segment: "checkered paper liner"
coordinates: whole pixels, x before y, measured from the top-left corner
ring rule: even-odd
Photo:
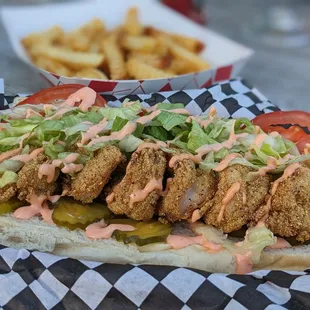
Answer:
[[[192,269],[167,266],[143,265],[120,265],[72,259],[35,251],[21,250],[0,246],[0,308],[7,309],[152,309],[256,309],[310,309],[310,269],[303,272],[275,271],[258,271],[245,275],[211,273]],[[141,99],[147,105],[152,105],[163,101],[172,103],[183,102],[190,111],[197,114],[205,113],[211,106],[216,107],[220,116],[247,117],[252,118],[262,113],[278,110],[274,105],[255,89],[240,80],[230,80],[205,89],[156,93],[129,97],[133,100]],[[5,97],[0,95],[0,109],[8,108],[15,96]],[[118,106],[125,99],[112,96],[105,96],[111,106]],[[3,92],[3,81],[0,80],[0,93]]]

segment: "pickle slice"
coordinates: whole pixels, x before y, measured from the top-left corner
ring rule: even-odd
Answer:
[[[137,244],[139,246],[147,245],[147,244],[165,241],[171,231],[171,224],[163,224],[155,220],[148,222],[141,222],[129,219],[112,219],[106,222],[109,224],[125,224],[133,226],[137,228],[133,231],[124,232],[116,229],[112,235],[117,241],[121,241],[126,244],[133,243]]]
[[[16,198],[13,198],[6,202],[2,203],[0,203],[0,215],[1,215],[15,211],[18,208],[23,206],[24,204],[24,203]]]
[[[76,228],[84,229],[90,224],[102,219],[109,219],[111,216],[111,212],[104,204],[98,203],[85,204],[77,201],[71,198],[66,197],[60,199],[56,204],[53,213],[52,218],[56,225],[65,227],[71,230],[78,229]]]

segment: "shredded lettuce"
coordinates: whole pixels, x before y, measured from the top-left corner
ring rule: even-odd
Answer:
[[[20,170],[22,168],[23,164],[22,162],[14,160],[6,160],[1,163],[0,164],[0,173],[4,173],[6,171],[11,171],[16,172]]]
[[[59,136],[51,139],[50,140],[50,141],[43,144],[44,152],[44,153],[52,159],[56,159],[58,158],[58,154],[64,152],[65,150],[65,145],[64,147],[63,143],[59,143]]]
[[[87,122],[84,122],[76,124],[71,127],[69,127],[63,130],[66,136],[68,137],[73,135],[77,133],[84,132],[85,132],[94,124]]]
[[[172,104],[168,103],[158,103],[157,108],[159,110],[169,110],[180,109],[184,108],[184,104],[180,103],[176,103]]]
[[[216,141],[208,136],[201,127],[196,121],[192,121],[192,126],[191,130],[188,135],[188,139],[187,146],[190,150],[194,151],[200,147],[206,144],[211,144],[216,143]]]
[[[161,124],[165,130],[166,129],[168,131],[177,126],[185,123],[187,118],[187,116],[171,112],[166,111],[162,111],[156,118]]]
[[[124,139],[119,142],[119,148],[126,152],[131,152],[135,151],[138,147],[143,141],[142,140],[138,138],[133,135],[129,135],[124,138]]]
[[[84,163],[94,152],[108,144],[117,145],[126,152],[133,152],[144,139],[155,141],[170,141],[170,147],[163,150],[168,153],[171,148],[178,148],[180,152],[196,153],[197,149],[205,145],[222,143],[228,140],[231,134],[247,133],[247,136],[238,136],[237,140],[230,149],[223,147],[219,151],[205,154],[199,168],[206,170],[212,169],[230,153],[240,153],[242,157],[233,159],[228,165],[240,164],[257,170],[265,166],[270,158],[277,160],[278,164],[276,169],[270,173],[281,173],[290,163],[301,162],[310,159],[310,154],[301,156],[295,144],[283,138],[279,135],[266,135],[261,144],[254,143],[257,136],[257,128],[249,119],[243,118],[234,120],[207,116],[196,117],[188,121],[188,116],[172,112],[176,109],[183,109],[184,105],[180,103],[173,104],[165,103],[159,103],[156,107],[160,112],[154,119],[145,124],[137,123],[137,129],[122,141],[117,140],[82,146],[89,154],[83,159]],[[18,106],[10,112],[6,111],[4,115],[0,116],[7,123],[1,123],[0,138],[0,153],[8,151],[18,147],[24,133],[32,133],[30,137],[25,139],[23,152],[29,152],[29,147],[34,148],[43,147],[46,155],[53,159],[57,159],[59,154],[72,151],[77,143],[81,141],[82,133],[87,131],[92,126],[97,124],[105,118],[109,121],[104,131],[98,134],[98,136],[106,135],[120,130],[130,121],[135,122],[139,117],[140,112],[145,111],[140,101],[132,102],[125,100],[121,107],[115,107],[109,106],[101,108],[95,107],[86,112],[74,107],[63,114],[55,115],[61,107],[54,105],[36,105]],[[6,161],[0,164],[0,173],[7,171],[17,172],[20,167],[20,163]],[[24,118],[29,108],[36,112],[43,113],[48,113],[49,119],[36,115]],[[203,128],[199,121],[208,120],[209,124]],[[264,134],[260,129],[259,134]]]
[[[277,239],[269,229],[264,226],[258,227],[256,226],[247,230],[246,235],[244,240],[240,246],[236,246],[235,244],[229,243],[224,243],[224,247],[225,247],[230,251],[235,254],[244,254],[250,251],[252,254],[252,261],[255,265],[260,261],[261,252],[267,247],[275,244]]]
[[[113,120],[117,117],[123,118],[124,119],[131,120],[137,117],[138,113],[140,112],[142,108],[142,104],[138,101],[136,101],[136,102],[132,104],[125,107],[118,108],[106,107],[99,109],[98,112],[102,117],[106,117],[109,120]]]
[[[126,119],[122,118],[118,116],[114,119],[113,124],[111,130],[112,132],[119,131],[127,124],[128,120],[129,119]]]
[[[0,180],[0,188],[2,188],[6,186],[7,185],[11,184],[16,183],[18,179],[18,175],[15,172],[11,171],[5,171],[1,177]]]
[[[153,137],[158,140],[166,142],[168,140],[169,132],[165,129],[163,127],[155,126],[149,126],[144,129],[143,134],[146,135]]]

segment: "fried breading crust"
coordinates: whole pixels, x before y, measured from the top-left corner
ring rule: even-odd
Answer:
[[[42,164],[46,163],[50,164],[51,160],[43,154],[39,154],[35,159],[24,165],[18,174],[17,189],[18,187],[18,198],[21,200],[25,200],[30,202],[32,193],[39,196],[42,195],[48,196],[53,194],[57,190],[57,185],[56,181],[59,175],[59,169],[55,169],[55,175],[54,180],[50,183],[47,182],[47,177],[43,176],[41,180],[38,175],[39,169]]]
[[[264,201],[265,197],[268,193],[270,182],[269,176],[260,176],[253,181],[245,182],[246,175],[252,170],[247,167],[240,165],[233,165],[219,173],[219,177],[218,190],[213,199],[205,204],[202,208],[206,210],[204,217],[204,220],[207,224],[212,225],[222,230],[227,233],[241,229],[243,225],[247,224],[251,219],[254,213],[261,205]],[[236,193],[234,195],[230,202],[225,207],[222,219],[218,222],[218,217],[222,206],[222,202],[227,192],[235,182],[240,182],[240,190]]]
[[[113,172],[111,175],[109,182],[105,185],[99,196],[102,201],[106,201],[106,197],[110,195],[112,192],[114,187],[121,182],[124,177],[126,173],[126,171],[125,167],[122,167],[125,165],[119,165]]]
[[[131,218],[136,220],[147,221],[152,219],[156,205],[160,196],[159,194],[160,190],[154,190],[142,201],[133,203],[132,207],[130,207],[130,195],[136,191],[144,189],[148,182],[153,179],[158,180],[162,180],[166,169],[166,163],[167,165],[165,154],[161,150],[157,150],[145,148],[138,153],[137,152],[133,154],[127,168],[126,174],[122,181],[113,188],[112,196],[114,196],[113,200],[108,202],[108,206],[111,211],[116,214],[124,214]]]
[[[71,189],[68,194],[70,196],[77,200],[81,201],[85,203],[91,203],[94,199],[98,197],[103,188],[109,180],[112,172],[119,164],[126,160],[120,149],[114,146],[107,146],[97,151],[92,159],[88,161],[82,171],[72,178]]]
[[[210,199],[214,196],[216,188],[216,180],[214,172],[206,172],[195,168],[194,162],[187,158],[186,160],[178,161],[174,168],[174,176],[168,183],[166,187],[166,193],[159,204],[158,212],[159,216],[163,217],[170,222],[175,222],[187,219],[191,217],[193,211],[201,206],[205,201]]]
[[[8,201],[15,196],[16,192],[17,192],[17,188],[16,183],[12,183],[14,184],[9,184],[0,189],[0,203],[3,203]]]
[[[283,237],[289,237],[296,236],[296,240],[303,242],[310,239],[310,169],[304,167],[299,169],[291,176],[279,184],[277,189],[271,201],[271,209],[268,217],[266,221],[266,226],[274,233]]]

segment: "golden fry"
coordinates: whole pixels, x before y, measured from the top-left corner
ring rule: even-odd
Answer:
[[[45,43],[46,44],[58,43],[59,42],[63,39],[64,33],[64,32],[62,28],[58,26],[54,26],[46,30],[46,31],[35,33],[30,34],[22,39],[21,42],[26,49],[30,49],[33,45]]]
[[[140,23],[138,17],[138,9],[135,7],[133,7],[129,9],[126,15],[124,26],[124,31],[129,34],[135,36],[141,35],[143,32],[143,27]]]
[[[125,79],[127,75],[125,62],[124,59],[121,49],[113,39],[109,38],[109,39],[104,40],[102,44],[102,49],[104,52],[109,70],[110,72],[110,78],[113,80],[118,80]]]
[[[169,67],[171,61],[170,57],[157,55],[158,54],[147,53],[135,52],[131,52],[129,58],[135,58],[144,63],[153,67],[160,69],[165,69]]]
[[[74,77],[87,78],[95,79],[108,80],[108,77],[101,71],[95,68],[85,68],[79,71],[74,74]]]
[[[73,76],[100,79],[104,80],[108,79],[119,80],[130,78],[142,79],[163,78],[205,70],[211,68],[209,64],[197,55],[204,49],[204,44],[198,39],[182,35],[160,30],[154,27],[144,27],[139,20],[137,7],[131,7],[127,12],[123,23],[111,29],[106,29],[104,22],[100,19],[94,18],[76,29],[65,33],[60,26],[54,26],[44,31],[30,34],[22,39],[21,41],[30,58],[35,65],[45,70],[64,76]]]
[[[134,51],[147,52],[152,52],[156,47],[157,43],[156,39],[150,37],[144,36],[125,36],[122,42],[122,46],[126,49]]]
[[[88,48],[87,52],[92,53],[100,53],[101,51],[101,47],[100,40],[96,40],[96,41],[91,42]]]
[[[177,74],[178,75],[186,74],[194,72],[193,68],[188,62],[181,59],[173,58],[170,63],[169,70]]]
[[[62,42],[63,45],[75,51],[79,51],[86,52],[90,50],[91,42],[96,40],[103,36],[106,32],[104,23],[100,20],[95,18],[81,27],[66,34],[65,33],[64,39]]]
[[[159,36],[164,35],[180,45],[185,48],[194,53],[200,53],[205,47],[204,43],[198,39],[183,35],[177,34],[172,33],[159,30],[153,27],[147,27],[146,32],[148,34],[151,36],[155,37]]]
[[[47,58],[43,56],[38,56],[34,62],[36,66],[42,69],[61,76],[71,76],[71,71],[67,67],[60,63],[52,59]]]
[[[130,76],[136,79],[149,79],[166,78],[174,76],[174,74],[166,71],[155,68],[142,62],[135,58],[132,58],[127,61],[127,69]]]
[[[186,36],[182,35],[174,34],[169,34],[170,36],[174,41],[188,50],[194,53],[199,53],[203,50],[205,46],[204,45],[200,40]]]
[[[205,70],[210,69],[210,64],[195,54],[191,52],[177,44],[173,42],[166,40],[167,44],[172,55],[177,59],[183,60],[184,62],[188,62],[188,66],[192,68],[193,72],[197,71],[201,71]]]
[[[69,68],[77,70],[83,68],[87,67],[94,68],[99,66],[103,62],[104,58],[103,54],[88,53],[71,51],[63,48],[56,47],[44,45],[38,45],[32,49],[32,53],[37,56],[43,56],[57,61],[68,66]]]

